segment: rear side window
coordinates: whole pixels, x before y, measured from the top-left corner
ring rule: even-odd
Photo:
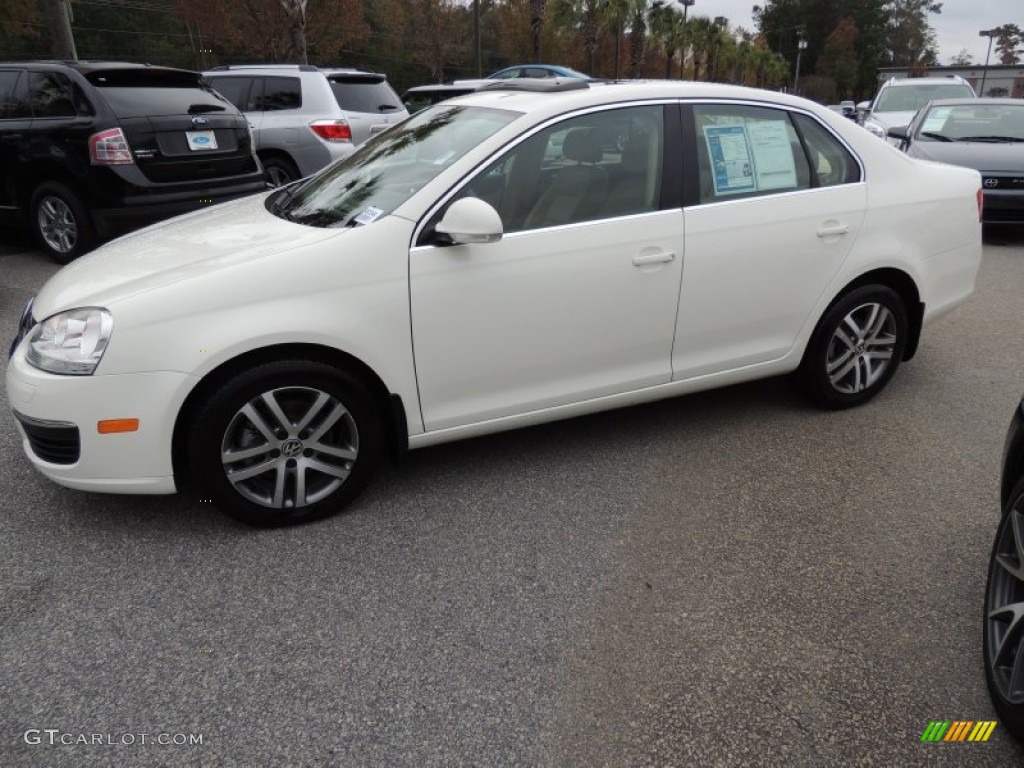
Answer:
[[[229,102],[213,90],[198,73],[177,70],[148,68],[90,71],[85,77],[96,87],[118,117],[133,117],[179,115],[191,112],[212,112],[233,110]]]
[[[74,89],[70,80],[65,75],[55,72],[30,72],[29,78],[30,102],[34,116],[38,118],[55,117],[72,117],[78,114]]]
[[[851,153],[829,132],[816,121],[804,115],[794,113],[794,118],[803,139],[812,168],[817,180],[817,186],[831,186],[856,182],[860,180],[860,168]]]
[[[402,103],[386,81],[380,78],[364,78],[348,76],[344,77],[334,77],[328,78],[336,100],[342,110],[364,113],[380,113],[403,109]]]
[[[19,70],[0,70],[0,119],[26,118],[32,116],[27,99],[26,77]]]
[[[248,111],[252,109],[250,93],[252,89],[253,78],[249,77],[224,77],[208,78],[213,88],[239,109],[243,111]]]
[[[256,110],[273,111],[301,108],[302,104],[301,88],[300,79],[291,77],[268,77],[263,79],[264,90],[262,96],[256,99]]]
[[[805,189],[812,187],[812,179],[806,155],[787,112],[783,110],[723,104],[719,105],[698,105],[694,107],[697,144],[697,160],[700,188],[700,202],[705,203]]]

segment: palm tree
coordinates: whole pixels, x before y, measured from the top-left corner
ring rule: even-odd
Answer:
[[[675,5],[670,5],[667,0],[654,0],[649,15],[649,25],[651,37],[659,42],[665,54],[666,60],[665,79],[672,79],[672,64],[676,51],[684,48],[686,30],[684,18]]]
[[[587,73],[593,75],[596,67],[596,54],[602,30],[602,8],[605,0],[553,0],[551,18],[555,26],[572,34],[578,34],[582,36],[588,63]]]

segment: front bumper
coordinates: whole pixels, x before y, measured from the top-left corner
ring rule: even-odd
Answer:
[[[984,190],[983,217],[984,223],[993,224],[1011,224],[1024,225],[1024,190],[1009,190],[1005,191],[999,190]]]
[[[59,376],[36,369],[25,361],[25,344],[19,344],[9,362],[6,379],[7,392],[26,454],[36,469],[53,481],[74,489],[114,493],[167,494],[176,492],[171,455],[174,419],[196,379],[186,374],[166,371],[121,375]],[[66,464],[70,454],[41,453],[62,462],[46,461],[32,446],[40,446],[38,433],[30,436],[26,430],[40,426],[60,425],[66,432],[72,426],[78,430],[78,456]],[[138,431],[110,434],[98,434],[98,421],[118,418],[138,418]]]

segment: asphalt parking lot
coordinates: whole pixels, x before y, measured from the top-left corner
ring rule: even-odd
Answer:
[[[709,766],[1015,766],[1024,755],[998,726],[987,744],[919,742],[930,720],[995,720],[985,689],[980,646],[984,573],[997,521],[999,460],[1006,426],[1024,386],[1024,233],[994,232],[988,238],[977,292],[969,303],[928,328],[917,356],[874,403],[838,414],[815,411],[778,379],[411,453],[400,468],[386,471],[349,513],[314,525],[278,531],[250,531],[186,498],[98,496],[66,490],[37,475],[22,454],[4,392],[0,402],[0,766],[448,766]],[[56,268],[12,233],[0,232],[0,337],[5,351],[24,302]],[[159,735],[202,739],[202,744],[156,744]],[[59,743],[66,741],[96,734],[104,743]]]

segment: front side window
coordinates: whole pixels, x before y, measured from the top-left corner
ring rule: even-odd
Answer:
[[[267,205],[271,212],[289,220],[308,225],[327,228],[366,225],[391,212],[469,151],[520,116],[520,112],[443,104],[423,110],[399,125],[370,139],[345,159],[297,186],[286,188],[268,198]]]
[[[697,143],[697,160],[700,188],[700,203],[706,203],[811,188],[812,178],[807,158],[787,112],[783,110],[735,105],[698,105],[693,108]]]
[[[505,232],[530,230],[658,210],[661,202],[662,174],[664,143],[663,109],[660,105],[609,110],[571,118],[539,132],[515,147],[474,177],[463,190],[463,196],[475,196],[491,204],[501,216]]]

